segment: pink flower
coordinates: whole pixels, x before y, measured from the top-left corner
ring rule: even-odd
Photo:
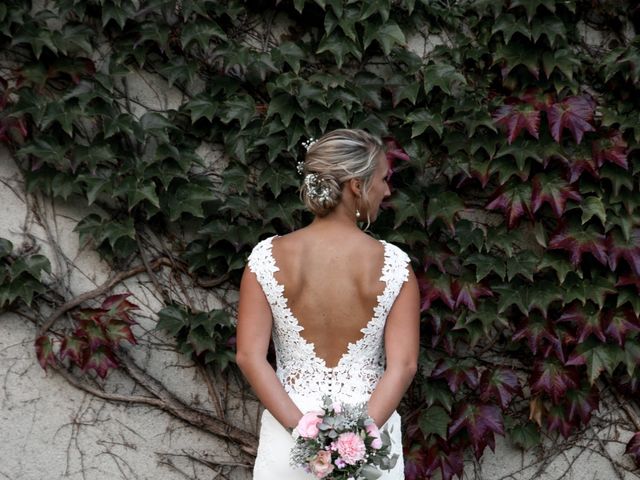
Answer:
[[[336,414],[337,412],[338,414],[342,412],[342,407],[340,402],[333,402],[332,407]]]
[[[341,457],[338,457],[334,462],[337,467],[341,469],[345,467],[347,465]]]
[[[382,446],[382,441],[380,437],[380,433],[378,427],[373,423],[366,426],[366,430],[369,436],[374,438],[371,443],[371,447],[375,449],[380,449]]]
[[[318,478],[323,478],[329,475],[334,469],[334,467],[331,463],[331,454],[329,451],[321,450],[317,454],[309,463],[311,469],[311,473]]]
[[[300,436],[304,438],[316,438],[319,432],[317,425],[322,422],[322,417],[324,412],[320,411],[311,411],[304,414],[297,424],[296,428]]]
[[[339,435],[339,436],[335,443],[339,454],[346,463],[352,465],[356,464],[358,461],[363,459],[366,452],[366,448],[362,439],[356,434],[352,432],[346,432]]]

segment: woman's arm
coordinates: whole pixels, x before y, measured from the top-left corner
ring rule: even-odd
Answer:
[[[237,345],[236,362],[261,402],[278,421],[285,427],[294,428],[303,414],[291,399],[278,379],[274,370],[267,360],[268,347],[271,335],[272,317],[270,306],[254,273],[246,266],[241,282],[237,324]]]
[[[386,368],[384,373],[371,395],[368,404],[368,412],[375,422],[380,427],[386,422],[398,405],[416,373],[419,353],[420,317],[420,297],[417,280],[412,269],[409,265],[409,276],[408,281],[404,283],[387,318],[385,328],[385,342]]]

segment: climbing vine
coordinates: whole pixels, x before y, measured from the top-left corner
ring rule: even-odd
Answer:
[[[410,479],[461,476],[467,450],[479,459],[498,434],[527,450],[541,442],[541,433],[569,436],[590,422],[605,385],[630,401],[640,390],[640,167],[639,154],[640,7],[636,1],[536,0],[207,1],[185,0],[55,0],[36,10],[27,2],[10,0],[0,5],[0,43],[3,51],[0,81],[0,137],[22,169],[28,190],[82,203],[95,209],[78,223],[75,231],[117,269],[129,268],[141,252],[139,233],[145,228],[169,239],[177,258],[163,263],[188,275],[199,288],[238,284],[249,250],[263,237],[300,227],[311,219],[298,200],[296,162],[303,157],[302,141],[337,127],[363,128],[386,139],[394,192],[373,228],[374,234],[400,245],[412,258],[422,292],[422,346],[420,370],[403,403],[406,476]],[[118,365],[116,353],[135,346],[133,302],[105,290],[100,309],[68,305],[69,322],[50,320],[34,342],[41,364],[92,369],[102,377]],[[228,373],[234,350],[233,305],[201,312],[165,294],[157,328],[175,338],[178,351]],[[35,308],[47,286],[39,281],[40,270],[51,272],[45,257],[11,254],[12,244],[1,240],[0,306]],[[155,76],[181,96],[177,106],[154,110],[141,107],[130,94],[132,72]],[[640,467],[640,431],[628,442],[626,450]],[[202,147],[221,147],[218,161],[206,161]]]

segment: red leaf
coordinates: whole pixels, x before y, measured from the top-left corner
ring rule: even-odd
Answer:
[[[550,130],[552,135],[556,142],[560,143],[563,129],[568,128],[571,132],[575,140],[579,145],[585,132],[596,131],[590,122],[593,118],[595,103],[590,97],[584,95],[569,97],[560,102],[552,104],[547,110],[547,116]]]
[[[89,356],[82,371],[86,373],[89,369],[93,369],[101,378],[105,378],[110,368],[116,368],[119,366],[115,357],[109,349],[104,347],[100,347]]]
[[[532,200],[531,206],[533,214],[540,208],[543,203],[548,203],[552,208],[556,217],[561,218],[564,212],[567,200],[581,201],[582,197],[576,190],[563,179],[557,175],[541,173],[533,177]]]
[[[508,143],[511,144],[519,135],[524,127],[534,138],[539,139],[540,112],[528,104],[508,104],[500,107],[497,111],[493,113],[493,117],[496,123],[506,128],[508,135]]]
[[[531,186],[525,182],[520,183],[514,183],[510,185],[508,183],[498,188],[491,196],[488,203],[484,208],[491,209],[496,209],[504,211],[507,217],[509,229],[514,228],[517,223],[519,218],[526,213],[533,222],[533,217],[529,208],[529,204],[531,200]]]
[[[35,347],[38,361],[42,368],[46,370],[47,365],[56,365],[54,352],[53,351],[53,342],[52,338],[47,335],[40,335],[35,341]]]
[[[519,384],[517,376],[513,370],[502,368],[496,369],[486,369],[481,376],[480,385],[480,398],[483,402],[487,402],[493,399],[497,399],[503,409],[506,409],[514,395],[518,394],[522,395],[522,390]]]
[[[562,249],[571,253],[571,261],[574,267],[577,267],[581,260],[583,253],[588,252],[592,254],[600,263],[606,266],[609,260],[606,254],[606,249],[605,236],[595,231],[593,225],[587,228],[569,227],[563,226],[552,237],[549,241],[548,246],[549,249]]]
[[[469,309],[475,312],[476,310],[475,300],[483,296],[493,296],[493,292],[488,288],[476,282],[472,282],[458,278],[453,281],[451,288],[452,294],[455,299],[455,309],[462,304],[466,305]]]
[[[636,432],[632,437],[626,446],[625,453],[633,456],[635,462],[638,467],[640,467],[640,432]]]
[[[105,332],[107,336],[113,344],[117,344],[121,341],[125,340],[132,344],[138,344],[134,336],[128,323],[123,321],[117,320],[110,320],[105,326]]]
[[[547,427],[549,431],[559,431],[563,436],[566,440],[570,436],[572,428],[573,428],[572,423],[565,418],[565,414],[563,406],[558,405],[554,405],[548,410],[547,423]]]
[[[463,450],[451,447],[445,442],[439,440],[435,444],[428,449],[426,457],[425,467],[425,471],[426,478],[430,478],[440,468],[442,480],[451,480],[455,474],[462,479],[464,466],[463,461]]]
[[[620,276],[615,286],[635,285],[636,288],[638,292],[639,295],[640,293],[640,276],[634,276]]]
[[[429,309],[433,300],[440,298],[452,311],[454,309],[455,301],[452,295],[450,283],[448,277],[444,275],[434,278],[428,277],[425,275],[418,275],[418,280],[422,298],[421,311],[424,311]]]
[[[455,362],[448,358],[439,360],[431,375],[432,378],[445,378],[452,392],[456,393],[462,384],[466,383],[471,389],[475,389],[479,383],[479,375],[477,369],[474,367]]]
[[[542,361],[538,360],[534,363],[534,368],[530,379],[531,391],[535,394],[545,392],[553,398],[554,403],[559,403],[569,388],[578,388],[576,371],[567,369],[555,359],[551,358]]]
[[[579,418],[585,426],[589,421],[591,417],[591,413],[599,408],[599,392],[595,386],[585,389],[571,389],[567,391],[566,399],[569,404],[569,409],[568,414],[569,420],[574,422]]]
[[[608,259],[611,270],[616,270],[619,259],[624,258],[627,262],[636,276],[640,276],[640,228],[633,228],[627,242],[617,230],[611,230],[607,236],[606,246],[609,252]]]
[[[73,335],[63,337],[60,352],[60,359],[63,359],[68,356],[72,361],[82,368],[84,365],[88,356],[88,352],[89,348],[87,342],[82,338],[77,337]]]
[[[476,459],[479,459],[487,445],[495,452],[495,440],[494,433],[504,435],[504,428],[501,411],[496,405],[486,404],[463,404],[456,412],[449,427],[449,435],[452,436],[464,428],[469,435]]]
[[[526,338],[529,347],[534,355],[537,354],[539,349],[541,350],[546,346],[553,346],[561,359],[565,357],[562,351],[562,346],[553,326],[548,320],[535,312],[532,312],[526,319],[525,325],[514,333],[512,337],[513,342]]]
[[[111,317],[117,317],[121,320],[131,324],[137,323],[128,316],[128,311],[140,308],[139,307],[125,299],[133,293],[128,292],[125,293],[112,295],[106,298],[102,303],[101,308],[108,311],[105,313]]]
[[[92,352],[103,346],[107,346],[111,344],[101,323],[93,320],[82,320],[75,333],[77,337],[86,339]]]
[[[406,446],[403,451],[405,471],[404,469],[405,480],[422,480],[428,476],[427,469],[427,452],[419,445],[415,444],[407,451]]]
[[[575,327],[578,333],[577,341],[581,343],[590,335],[595,335],[601,342],[606,342],[606,338],[603,329],[603,325],[601,312],[594,307],[590,302],[584,307],[574,304],[564,311],[564,312],[557,320],[557,322],[569,322]]]
[[[592,154],[596,165],[599,167],[603,165],[606,160],[628,170],[627,151],[628,146],[622,135],[619,131],[613,131],[608,133],[605,137],[592,143]]]
[[[621,309],[607,310],[604,315],[606,327],[605,332],[609,337],[615,340],[621,346],[623,345],[627,336],[631,332],[640,332],[640,323],[632,308]]]

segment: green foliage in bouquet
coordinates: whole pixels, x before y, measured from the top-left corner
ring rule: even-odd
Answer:
[[[393,166],[393,194],[372,231],[410,253],[422,290],[422,345],[420,371],[404,401],[406,478],[461,477],[465,451],[479,458],[500,434],[527,450],[540,442],[541,434],[571,435],[591,420],[604,385],[632,398],[640,392],[640,221],[639,12],[634,2],[570,0],[373,0],[211,1],[181,0],[55,0],[36,12],[29,3],[13,0],[0,5],[0,45],[12,67],[0,79],[0,138],[20,163],[29,189],[95,208],[76,227],[114,265],[138,254],[136,232],[144,226],[167,236],[197,284],[238,283],[249,249],[267,235],[287,232],[311,220],[299,201],[296,162],[303,157],[302,141],[339,127],[364,128],[385,138]],[[233,342],[220,318],[166,305],[160,327],[177,337],[181,350],[226,365]],[[163,88],[180,93],[177,105],[160,110],[142,109],[128,89],[140,77],[162,78]],[[30,300],[40,287],[4,274],[1,289],[5,298]],[[205,162],[202,145],[221,146],[219,162]],[[636,462],[640,452],[637,434],[626,447]],[[205,347],[215,337],[216,350]]]

